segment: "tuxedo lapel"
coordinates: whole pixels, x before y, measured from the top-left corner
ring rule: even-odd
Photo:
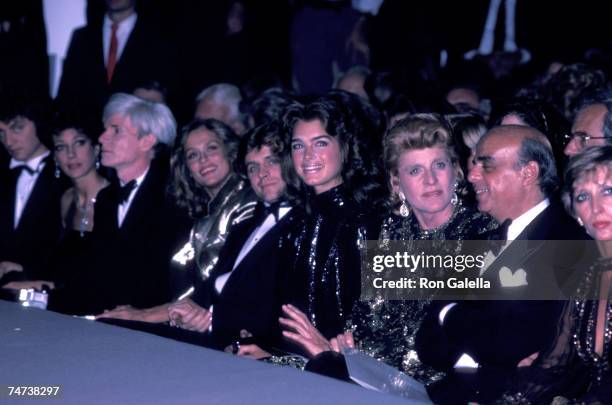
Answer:
[[[262,252],[271,252],[274,245],[277,241],[289,219],[290,213],[288,213],[264,235],[243,258],[238,266],[234,269],[225,286],[222,292],[222,294],[232,290],[232,286],[235,285],[241,286],[243,284],[240,281],[250,272],[254,271],[255,264],[261,265]],[[254,229],[254,226],[252,230],[247,236],[236,253],[236,258],[240,249],[244,244]],[[235,257],[232,263],[232,268],[235,261]]]
[[[17,228],[15,229],[16,237],[19,238],[30,229],[34,229],[39,221],[36,211],[41,211],[36,209],[41,203],[48,199],[50,195],[53,195],[53,174],[55,167],[47,158],[45,166],[39,175],[34,186],[21,215]],[[53,213],[47,212],[46,215],[54,215],[61,216],[60,212]],[[13,196],[13,209],[14,207],[14,194]],[[12,217],[14,219],[14,208]]]

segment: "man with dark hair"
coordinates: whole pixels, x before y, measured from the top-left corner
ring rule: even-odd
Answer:
[[[45,104],[12,98],[4,100],[0,109],[0,141],[11,158],[8,168],[1,168],[0,180],[0,276],[3,285],[11,281],[25,279],[52,280],[53,275],[47,265],[53,249],[59,238],[61,226],[60,217],[60,201],[62,193],[67,185],[59,176],[59,170],[54,163],[50,150],[44,143],[50,136],[46,127],[48,116]]]
[[[564,301],[562,292],[571,280],[575,263],[583,258],[583,251],[556,252],[548,240],[579,240],[588,238],[578,224],[568,215],[554,197],[558,182],[551,146],[543,134],[530,127],[509,125],[493,128],[478,143],[472,168],[468,177],[474,188],[480,211],[490,214],[502,225],[492,238],[508,241],[495,258],[482,268],[480,276],[491,282],[490,301],[485,300],[438,303],[428,315],[417,335],[417,351],[422,361],[448,373],[447,377],[429,388],[430,397],[437,403],[486,402],[500,395],[518,366],[530,361],[551,344]],[[467,373],[458,370],[467,369],[473,370]]]
[[[171,306],[169,311],[171,323],[192,331],[205,332],[212,327],[209,345],[220,349],[241,339],[241,330],[248,330],[258,343],[265,346],[279,338],[278,319],[281,307],[279,288],[282,278],[279,263],[279,241],[292,221],[291,208],[285,201],[287,171],[283,166],[288,152],[276,124],[272,122],[255,128],[245,135],[237,159],[239,171],[249,179],[251,186],[260,200],[254,217],[237,225],[230,234],[220,254],[218,262],[208,279],[197,287],[191,299],[182,300]]]

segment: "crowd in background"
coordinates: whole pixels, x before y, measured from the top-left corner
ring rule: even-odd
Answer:
[[[568,6],[550,2],[501,1],[418,5],[400,1],[277,1],[261,3],[244,0],[209,2],[144,2],[110,0],[88,2],[88,24],[73,33],[56,99],[49,100],[44,60],[36,47],[15,53],[20,69],[9,63],[0,70],[0,257],[1,297],[13,300],[22,287],[49,291],[48,309],[74,315],[96,315],[96,320],[274,363],[298,367],[348,381],[342,350],[355,347],[425,383],[434,403],[547,403],[562,400],[601,404],[612,402],[612,284],[609,242],[612,238],[612,88],[609,78],[611,44],[594,1]],[[465,240],[509,240],[480,274],[492,284],[493,300],[441,301],[437,291],[400,300],[361,299],[361,250],[366,240],[400,241],[405,251],[415,251],[422,240],[452,255]],[[40,38],[37,1],[16,5],[0,28],[0,45],[12,52],[28,38]],[[569,251],[556,251],[553,239],[576,242]],[[534,299],[540,291],[553,289],[555,299]],[[566,291],[578,291],[591,299],[569,299]],[[525,255],[517,241],[535,241]]]

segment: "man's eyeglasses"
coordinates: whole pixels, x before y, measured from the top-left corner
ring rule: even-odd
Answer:
[[[606,137],[604,136],[591,136],[584,132],[577,132],[573,133],[567,134],[564,135],[564,139],[568,142],[575,138],[577,139],[578,143],[581,148],[584,148],[588,146],[588,141],[592,139],[606,139]]]

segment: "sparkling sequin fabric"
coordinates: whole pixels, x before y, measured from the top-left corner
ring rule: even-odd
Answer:
[[[612,289],[602,292],[608,296],[601,297],[600,283],[602,272],[612,271],[612,258],[599,260],[585,272],[577,296],[599,296],[606,301],[603,330],[603,352],[600,356],[595,350],[596,323],[599,300],[575,300],[568,302],[560,323],[559,333],[551,350],[541,355],[536,364],[523,372],[518,381],[516,390],[512,393],[506,393],[498,403],[511,404],[530,404],[549,403],[553,397],[574,398],[566,403],[575,404],[612,404]]]
[[[379,298],[371,301],[358,301],[353,310],[348,325],[361,349],[373,357],[397,368],[425,384],[438,380],[444,375],[421,363],[418,358],[415,348],[415,337],[432,299],[397,301],[389,301]],[[479,235],[493,229],[498,224],[489,217],[461,205],[457,205],[449,221],[439,228],[430,230],[421,230],[415,216],[403,217],[392,215],[385,219],[381,228],[379,240],[381,244],[388,240],[406,240],[406,250],[410,251],[411,241],[424,240],[439,241],[438,250],[450,245],[444,240],[479,240]]]
[[[289,238],[288,249],[285,249],[287,268],[291,269],[287,289],[290,293],[289,301],[306,313],[310,320],[326,338],[334,337],[344,329],[345,321],[360,293],[360,244],[367,239],[369,231],[374,231],[378,224],[369,221],[357,210],[344,186],[339,186],[312,198],[312,212],[308,213],[303,209],[296,209],[296,226]]]

